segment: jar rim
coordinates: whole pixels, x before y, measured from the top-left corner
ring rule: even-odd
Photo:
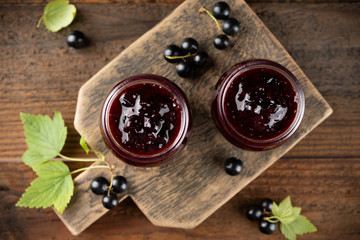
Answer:
[[[237,141],[244,143],[249,146],[255,148],[263,147],[264,148],[278,144],[294,133],[300,124],[304,114],[305,106],[305,98],[304,93],[299,81],[297,79],[288,69],[278,63],[269,60],[261,59],[252,59],[254,60],[249,60],[238,63],[233,66],[221,76],[219,82],[221,82],[218,88],[217,102],[216,107],[218,112],[218,116],[221,117],[221,122],[223,125],[223,129],[233,138]],[[238,132],[230,122],[225,111],[225,97],[230,85],[240,74],[253,69],[258,69],[260,68],[264,68],[273,70],[284,76],[291,85],[295,92],[295,97],[298,99],[297,110],[295,117],[287,129],[280,134],[272,138],[266,139],[258,139],[250,138]]]
[[[154,163],[162,162],[172,156],[183,142],[191,126],[191,114],[187,99],[183,91],[176,85],[166,78],[157,75],[149,74],[142,74],[129,77],[117,83],[109,93],[103,105],[101,112],[101,129],[104,141],[111,150],[122,160],[133,165],[150,165]],[[154,84],[164,88],[173,96],[180,107],[181,116],[180,129],[172,143],[163,150],[154,154],[145,155],[137,154],[124,148],[115,138],[110,130],[109,115],[110,110],[113,103],[126,88],[143,83]]]

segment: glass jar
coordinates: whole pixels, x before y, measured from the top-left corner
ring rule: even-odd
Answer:
[[[270,60],[255,59],[246,61],[236,64],[223,74],[216,85],[212,103],[212,115],[217,127],[226,139],[234,145],[242,149],[259,151],[272,149],[281,145],[293,135],[300,124],[304,114],[305,104],[305,99],[303,91],[299,82],[293,74],[283,66]]]
[[[165,78],[160,76],[148,74],[143,74],[130,77],[118,83],[111,91],[104,102],[101,113],[101,130],[103,138],[106,144],[118,158],[132,165],[139,166],[154,166],[164,162],[172,157],[183,148],[189,136],[192,124],[191,112],[185,95],[179,87]]]

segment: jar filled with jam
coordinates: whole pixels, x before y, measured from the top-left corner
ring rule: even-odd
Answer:
[[[120,82],[111,90],[104,103],[101,115],[101,131],[106,144],[118,158],[132,165],[139,166],[154,166],[170,159],[183,148],[189,136],[192,123],[191,114],[186,96],[179,87],[165,78],[157,75],[143,74],[130,77]]]
[[[293,74],[283,66],[275,62],[269,60],[255,59],[236,64],[223,74],[217,84],[215,90],[212,105],[212,115],[217,127],[226,139],[237,147],[249,150],[259,151],[272,149],[282,144],[293,135],[300,124],[303,117],[305,105],[305,99],[304,94],[299,82]]]

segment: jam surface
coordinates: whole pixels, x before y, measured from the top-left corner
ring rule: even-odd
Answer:
[[[276,71],[265,68],[254,68],[246,71],[237,76],[232,82],[227,90],[225,97],[225,114],[231,125],[242,135],[248,138],[258,140],[265,140],[274,138],[286,131],[293,121],[296,115],[298,100],[295,92],[290,82],[283,75]]]
[[[110,130],[117,143],[130,152],[141,155],[152,155],[160,152],[164,150],[172,144],[176,138],[179,132],[181,124],[181,108],[173,94],[163,87],[159,85],[150,83],[140,83],[127,87],[124,91],[120,92],[112,104],[109,111],[109,122]]]

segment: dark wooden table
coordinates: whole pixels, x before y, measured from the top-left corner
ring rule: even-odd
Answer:
[[[279,232],[267,237],[260,233],[255,223],[245,220],[244,208],[266,196],[278,201],[290,195],[294,204],[302,207],[303,213],[318,227],[318,232],[300,237],[298,239],[360,239],[360,4],[355,1],[257,1],[251,0],[249,4],[284,46],[333,108],[334,113],[294,148],[198,227],[192,230],[154,227],[129,199],[100,219],[78,237],[73,237],[51,209],[27,209],[15,207],[16,202],[29,184],[37,176],[19,160],[26,148],[22,126],[19,116],[20,111],[39,114],[52,114],[55,109],[63,113],[69,134],[64,153],[73,156],[85,156],[78,144],[79,136],[73,126],[73,122],[78,90],[82,84],[125,48],[173,10],[182,0],[117,0],[113,1],[85,0],[76,1],[78,12],[75,22],[68,28],[57,33],[51,33],[42,28],[36,30],[35,26],[44,6],[44,0],[0,0],[0,239],[176,239],[284,239]],[[67,47],[65,37],[68,32],[75,29],[83,31],[92,41],[92,45],[85,49],[76,50]],[[68,164],[73,169],[87,164]]]

